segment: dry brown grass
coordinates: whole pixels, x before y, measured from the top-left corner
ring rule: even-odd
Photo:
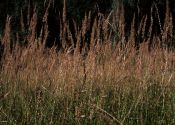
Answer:
[[[58,52],[55,47],[49,49],[45,48],[45,44],[48,33],[47,18],[48,12],[47,10],[43,18],[45,24],[40,32],[45,36],[36,37],[36,33],[37,15],[35,11],[30,21],[29,29],[30,33],[27,37],[28,42],[28,46],[22,47],[17,43],[10,48],[10,17],[8,17],[2,40],[2,44],[4,45],[4,53],[2,59],[2,68],[1,73],[13,79],[27,81],[32,85],[36,84],[40,81],[44,81],[47,83],[49,79],[56,86],[64,83],[67,86],[74,85],[78,82],[81,84],[90,83],[97,80],[100,84],[103,81],[110,81],[116,84],[122,79],[129,77],[133,77],[142,83],[146,83],[146,80],[151,79],[157,79],[162,83],[170,84],[174,79],[175,57],[175,53],[159,46],[155,47],[152,51],[148,51],[148,41],[141,44],[139,50],[134,49],[135,33],[134,28],[132,25],[130,36],[126,42],[124,31],[124,26],[123,7],[121,7],[117,12],[112,15],[111,14],[106,18],[102,16],[99,20],[95,20],[92,31],[90,41],[90,47],[89,51],[86,50],[85,39],[85,34],[89,26],[90,16],[85,16],[82,27],[77,32],[77,43],[76,48],[71,48],[74,46],[72,41],[71,34],[67,26],[65,16],[63,18],[63,22],[61,36],[65,37],[64,33],[68,32],[72,46],[66,45],[67,41],[63,37],[62,41],[66,50]],[[167,12],[163,32],[162,40],[161,42],[159,36],[155,36],[154,43],[164,43],[168,38],[168,34],[172,33],[172,21],[172,17],[167,8]],[[136,32],[145,32],[145,24],[147,17],[141,21],[140,29]],[[111,26],[119,35],[118,39],[113,40],[113,36],[110,31]],[[83,43],[85,47],[81,50],[85,50],[80,53],[80,40],[83,40],[82,45]],[[108,18],[113,18],[111,23]],[[64,15],[66,10],[64,6]],[[22,28],[24,24],[21,22]],[[100,35],[104,33],[104,37]],[[48,10],[50,3],[47,8]],[[123,12],[118,12],[120,10]],[[151,32],[151,27],[149,31]]]
[[[80,52],[80,40],[85,37],[85,33],[87,29],[90,17],[86,16],[81,29],[77,31],[77,43],[76,48],[71,48],[72,46],[66,45],[67,41],[63,37],[62,41],[65,47],[64,51],[57,51],[55,47],[48,49],[44,45],[48,34],[47,25],[47,20],[41,32],[44,32],[44,37],[36,38],[36,20],[37,16],[35,12],[30,22],[30,33],[27,38],[29,43],[26,47],[22,47],[18,44],[15,44],[10,50],[10,18],[7,18],[6,28],[3,35],[2,40],[5,49],[2,59],[1,75],[0,80],[2,81],[1,85],[12,83],[13,88],[9,87],[3,91],[3,95],[9,94],[3,98],[11,98],[7,96],[13,96],[14,91],[20,89],[25,97],[29,88],[36,91],[41,91],[45,90],[51,93],[52,97],[60,97],[65,96],[72,99],[69,104],[65,99],[62,103],[66,107],[61,116],[65,119],[68,119],[66,115],[70,113],[71,104],[75,101],[79,101],[79,97],[85,93],[84,98],[89,97],[89,99],[85,104],[83,101],[75,106],[75,110],[73,119],[79,124],[84,122],[80,120],[88,115],[91,122],[93,121],[93,117],[97,116],[95,112],[100,111],[97,117],[97,120],[101,121],[105,120],[105,122],[111,121],[117,122],[117,124],[131,124],[126,120],[131,115],[133,110],[140,106],[144,105],[144,101],[147,105],[147,99],[153,95],[144,95],[150,89],[149,87],[155,84],[163,88],[162,93],[165,100],[165,96],[170,90],[166,88],[170,87],[174,88],[175,74],[175,53],[159,46],[154,48],[152,51],[148,51],[148,42],[141,43],[139,50],[135,50],[134,43],[135,39],[133,34],[136,32],[132,27],[128,41],[126,41],[124,33],[124,19],[122,14],[119,15],[113,14],[113,17],[102,17],[94,22],[90,40],[90,47],[89,51],[85,51]],[[155,36],[154,43],[164,42],[167,37],[172,26],[171,21],[164,21],[169,23],[164,26],[162,40],[161,42],[159,36]],[[108,109],[105,105],[105,101],[106,97],[111,98],[111,102],[109,102],[109,106],[115,104],[119,106],[121,112],[117,112],[114,106],[111,112],[104,109]],[[63,31],[61,36],[64,37],[64,33],[67,32],[71,37],[67,40],[72,40],[71,36],[65,20],[63,17]],[[146,124],[147,117],[140,114],[138,119],[140,124]],[[113,39],[113,35],[110,31],[111,25],[119,35],[118,39]],[[133,95],[130,102],[133,103],[129,107],[127,101],[122,102],[122,99],[130,100],[129,94]],[[87,104],[90,114],[82,114],[86,107]],[[167,12],[166,20],[171,20],[171,15]],[[92,95],[99,91],[100,93],[100,98]],[[144,32],[145,26],[138,32]],[[146,16],[141,25],[145,25],[145,24]],[[110,22],[108,18],[113,18],[111,19],[116,22]],[[80,95],[77,89],[78,85],[80,88]],[[61,124],[67,124],[63,119]],[[17,87],[20,82],[20,88],[13,89]],[[167,123],[171,123],[167,116]],[[112,97],[107,95],[113,92]],[[46,12],[45,17],[47,19],[47,10]],[[117,16],[119,20],[117,23],[116,18]],[[101,37],[101,33],[106,34]],[[155,120],[160,118],[156,116]],[[84,45],[87,41],[83,41]],[[50,86],[52,90],[48,90]],[[153,122],[158,124],[158,121]],[[5,116],[0,118],[5,118]]]

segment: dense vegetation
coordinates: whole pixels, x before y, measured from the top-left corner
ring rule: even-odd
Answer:
[[[137,13],[135,4],[136,0],[125,0],[111,4],[111,2],[105,0],[97,1],[82,1],[82,6],[76,6],[78,1],[67,0],[67,4],[62,1],[55,1],[54,5],[51,0],[44,3],[38,0],[34,1],[23,0],[7,0],[5,1],[0,1],[0,6],[5,7],[3,12],[0,7],[1,18],[5,21],[1,20],[0,51],[0,124],[5,125],[87,125],[104,125],[108,124],[115,125],[168,125],[175,124],[175,52],[173,47],[174,39],[174,33],[173,29],[174,23],[173,11],[172,7],[165,3],[164,16],[160,17],[161,22],[157,24],[154,22],[157,18],[153,15],[157,11],[149,11],[145,16],[141,5],[139,5],[141,13]],[[149,6],[146,9],[154,10],[156,8]],[[157,1],[157,7],[163,3]],[[91,15],[87,12],[93,8]],[[58,40],[59,44],[53,45]],[[100,8],[106,5],[106,9]],[[130,13],[132,9],[135,14]],[[7,12],[10,16],[6,17]],[[153,28],[157,27],[157,31]],[[171,4],[174,2],[170,0]],[[106,4],[105,1],[110,3]],[[48,45],[51,41],[52,44]]]

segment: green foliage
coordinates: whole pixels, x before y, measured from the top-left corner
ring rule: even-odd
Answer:
[[[62,92],[63,88],[58,88],[61,90],[47,86],[42,85],[35,88],[28,88],[24,89],[23,86],[27,84],[19,81],[14,84],[11,80],[10,83],[4,83],[1,87],[1,94],[10,93],[6,98],[0,101],[1,108],[0,122],[4,122],[9,125],[14,124],[25,124],[29,125],[32,124],[41,125],[50,124],[54,125],[59,124],[98,124],[102,125],[109,124],[117,124],[132,125],[130,124],[138,125],[142,124],[147,125],[172,124],[175,119],[173,106],[175,102],[174,101],[174,86],[162,87],[159,82],[155,81],[148,81],[144,84],[150,84],[145,88],[141,88],[135,84],[137,84],[137,79],[127,77],[127,80],[121,81],[121,86],[114,86],[114,83],[102,83],[94,84],[92,89],[89,85],[82,87],[80,85],[74,86],[69,92],[63,91]],[[56,91],[61,94],[55,94]],[[123,83],[126,86],[122,86]]]

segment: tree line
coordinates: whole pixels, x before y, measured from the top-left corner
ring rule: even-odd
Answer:
[[[5,27],[6,17],[11,16],[12,36],[17,32],[19,32],[20,36],[24,36],[27,34],[27,30],[21,31],[20,19],[23,18],[24,24],[24,29],[27,29],[29,26],[29,21],[32,17],[35,10],[37,14],[37,35],[39,36],[41,28],[43,24],[43,17],[50,1],[50,5],[48,9],[48,31],[49,29],[48,41],[55,41],[53,42],[48,42],[47,46],[52,47],[55,42],[59,45],[60,38],[59,34],[60,30],[60,18],[63,18],[63,12],[65,1],[66,3],[66,18],[69,22],[70,29],[74,32],[74,21],[80,26],[85,15],[91,12],[91,19],[93,20],[99,16],[99,13],[105,16],[109,15],[111,11],[117,9],[119,3],[123,5],[124,10],[125,26],[126,37],[130,30],[131,25],[133,21],[133,18],[135,18],[135,22],[134,26],[137,31],[139,27],[139,23],[143,18],[147,16],[147,28],[145,33],[145,37],[148,36],[147,32],[148,32],[152,17],[154,19],[152,27],[153,30],[151,35],[157,34],[157,35],[161,34],[162,27],[165,23],[164,20],[166,16],[166,4],[168,4],[169,10],[172,15],[173,25],[174,27],[175,23],[175,17],[174,19],[175,11],[175,4],[174,0],[169,0],[168,2],[164,0],[64,0],[44,0],[46,1],[40,0],[0,0],[0,33],[2,34]],[[138,37],[139,37],[139,34],[134,34]],[[75,37],[73,41],[76,41]],[[141,40],[138,40],[138,44]],[[173,32],[175,29],[173,27]],[[90,31],[92,29],[89,29],[89,33]]]

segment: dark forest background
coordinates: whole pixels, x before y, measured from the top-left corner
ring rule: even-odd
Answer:
[[[155,35],[160,35],[164,21],[166,13],[166,8],[168,3],[169,10],[172,15],[173,19],[173,27],[175,24],[175,0],[169,0],[168,2],[165,0],[66,0],[66,19],[68,20],[71,31],[74,32],[74,22],[80,26],[83,18],[87,14],[91,11],[91,17],[92,23],[94,19],[99,17],[99,13],[107,17],[112,11],[114,11],[122,5],[124,8],[125,27],[126,37],[130,30],[133,17],[135,18],[135,29],[138,30],[139,23],[146,15],[148,19],[147,22],[149,28],[152,16],[154,20],[153,23],[153,30],[152,35],[157,34]],[[44,24],[43,17],[47,9],[48,8],[48,31],[49,29],[48,41],[55,41],[59,45],[60,36],[58,35],[60,31],[60,21],[63,17],[64,0],[50,0],[52,1],[47,0],[43,1],[44,0],[0,0],[0,34],[2,34],[5,27],[7,15],[11,17],[12,38],[16,35],[17,31],[21,37],[21,41],[26,42],[22,39],[28,34],[28,28],[30,24],[30,21],[35,10],[37,14],[37,35],[39,36],[40,31],[43,24]],[[23,30],[22,31],[20,23],[22,17],[24,24]],[[48,42],[47,46],[53,46],[54,42]],[[47,7],[50,1],[50,5],[51,6]],[[148,31],[148,27],[147,29],[146,31]],[[147,34],[144,35],[147,36]]]

